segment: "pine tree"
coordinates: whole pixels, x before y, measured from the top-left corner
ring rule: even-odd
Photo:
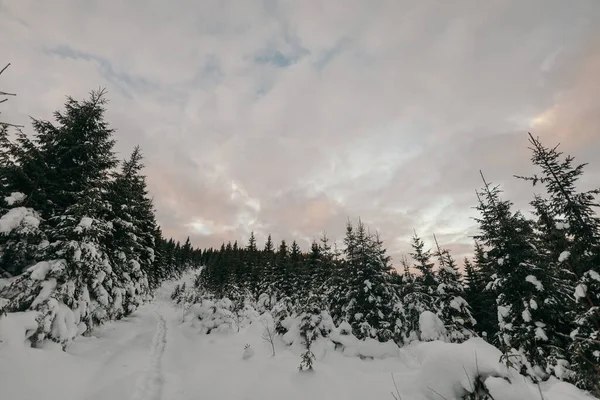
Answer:
[[[274,247],[271,235],[269,234],[263,250],[262,261],[262,273],[259,286],[260,295],[264,294],[269,296],[270,292],[270,289],[275,281],[276,269],[276,264]]]
[[[431,255],[430,250],[424,250],[425,245],[422,239],[415,233],[412,239],[413,241],[412,246],[413,250],[412,257],[417,263],[413,266],[422,274],[416,280],[417,285],[420,286],[420,291],[431,295],[435,291],[437,284],[433,270],[434,264],[431,260]]]
[[[437,315],[445,324],[448,339],[453,342],[461,342],[471,337],[473,328],[476,322],[473,318],[470,305],[465,299],[466,295],[462,284],[460,280],[460,274],[455,262],[448,249],[440,249],[434,234],[434,239],[437,246],[437,251],[434,255],[438,257],[439,263],[439,268],[437,276],[438,286],[436,290],[435,305]]]
[[[55,112],[58,127],[51,123],[34,120],[37,147],[36,160],[24,159],[21,164],[30,166],[41,159],[46,167],[36,179],[39,184],[27,199],[31,204],[35,204],[50,217],[46,231],[51,244],[42,249],[38,259],[48,260],[39,262],[8,289],[14,296],[9,298],[9,310],[34,309],[40,311],[40,327],[36,339],[41,340],[47,336],[59,341],[70,340],[74,335],[110,318],[119,297],[110,294],[115,282],[115,278],[105,244],[112,235],[112,226],[107,220],[110,208],[106,195],[109,172],[117,164],[112,151],[113,143],[112,132],[103,118],[105,101],[102,92],[93,92],[89,100],[78,102],[69,98],[65,106],[66,113]],[[64,331],[53,329],[56,319],[64,319],[72,327]],[[33,296],[43,286],[44,297]],[[14,289],[20,289],[20,293],[14,295]]]
[[[545,379],[551,367],[548,363],[549,359],[563,360],[565,356],[552,329],[552,324],[555,319],[555,304],[562,300],[557,297],[550,271],[541,267],[539,263],[540,257],[533,243],[535,239],[532,223],[524,218],[520,212],[511,212],[512,202],[500,199],[500,191],[498,187],[492,187],[484,180],[484,189],[478,193],[480,202],[478,208],[482,216],[478,218],[481,233],[475,238],[487,249],[487,261],[495,266],[495,273],[491,277],[490,285],[498,295],[496,300],[498,312],[498,337],[501,349],[505,352],[507,364],[516,366],[523,373],[535,380]]]
[[[285,286],[287,295],[297,303],[308,295],[310,289],[306,284],[306,277],[304,273],[305,271],[303,264],[302,253],[300,247],[294,239],[290,248],[290,255],[286,270]]]
[[[403,321],[401,326],[397,328],[396,336],[397,340],[406,343],[420,339],[420,329],[419,320],[422,313],[426,311],[435,312],[435,295],[438,284],[433,271],[434,264],[431,260],[431,255],[430,250],[425,250],[423,240],[415,233],[412,239],[412,244],[413,252],[409,253],[415,262],[414,268],[420,272],[420,275],[413,275],[407,267],[403,279],[402,308],[401,313]]]
[[[148,196],[146,187],[145,178],[141,173],[142,167],[142,155],[140,149],[136,147],[128,160],[124,161],[120,171],[115,176],[109,187],[108,195],[111,202],[110,219],[113,224],[113,235],[107,243],[114,271],[118,274],[119,288],[126,312],[131,312],[141,305],[150,290],[157,287],[160,277],[155,275],[154,263],[155,259],[155,237],[157,228],[152,203]]]
[[[577,184],[586,164],[573,165],[574,158],[570,156],[563,157],[557,146],[553,148],[545,148],[541,142],[529,134],[532,153],[532,163],[541,170],[541,176],[518,177],[530,181],[534,186],[539,183],[544,186],[548,195],[547,201],[537,200],[535,204],[548,254],[556,257],[557,252],[562,251],[554,263],[559,265],[555,268],[569,270],[577,281],[577,287],[574,293],[576,302],[574,308],[576,315],[573,321],[575,328],[571,334],[573,340],[568,351],[572,355],[571,366],[575,372],[574,379],[578,386],[591,390],[598,396],[600,392],[600,344],[600,265],[600,219],[597,215],[598,203],[596,198],[600,193],[600,189],[581,192],[577,190]],[[560,286],[565,287],[563,278]],[[559,274],[559,280],[565,274]]]
[[[346,317],[359,338],[371,337],[383,341],[392,339],[394,327],[393,314],[393,307],[396,302],[395,292],[390,281],[390,273],[391,267],[382,242],[378,234],[372,235],[367,232],[363,223],[359,220],[356,232],[351,229],[346,230],[351,236],[346,238],[346,242],[353,242],[353,246],[346,253],[349,276],[345,311]]]

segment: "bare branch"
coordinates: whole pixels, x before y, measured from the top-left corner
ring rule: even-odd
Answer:
[[[0,122],[0,125],[11,127],[18,128],[24,128],[24,125],[18,125],[4,122]]]
[[[270,324],[264,319],[262,319],[261,322],[264,328],[263,335],[262,333],[261,339],[266,342],[270,344],[272,351],[272,355],[274,358],[275,354],[275,350],[274,341],[276,334],[274,327],[270,326]]]
[[[0,70],[0,75],[12,64],[8,63],[4,68],[1,69],[3,70]]]

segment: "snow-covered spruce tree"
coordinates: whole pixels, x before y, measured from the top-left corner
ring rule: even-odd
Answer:
[[[478,192],[480,217],[476,219],[479,224],[480,233],[476,238],[487,251],[487,260],[495,265],[495,273],[488,284],[497,294],[498,325],[499,329],[498,336],[499,344],[505,355],[507,363],[535,380],[546,379],[550,370],[549,359],[562,360],[566,358],[553,331],[553,324],[556,319],[556,304],[565,299],[560,299],[554,287],[551,271],[540,264],[540,257],[533,244],[535,239],[532,223],[524,218],[520,212],[511,212],[512,203],[501,199],[499,187],[493,187],[484,180],[484,189]]]
[[[32,265],[38,260],[39,248],[45,244],[44,221],[38,212],[28,205],[28,197],[24,192],[31,187],[22,184],[30,182],[22,169],[22,162],[27,157],[33,157],[37,156],[35,146],[22,133],[18,131],[16,143],[11,142],[8,137],[8,126],[0,124],[0,262],[0,275],[15,276],[21,274],[23,270]]]
[[[397,297],[390,280],[390,269],[389,258],[386,254],[378,234],[372,235],[367,231],[363,223],[359,220],[354,238],[354,246],[346,254],[349,279],[347,288],[345,313],[347,318],[358,338],[376,338],[381,341],[386,341],[392,339],[395,320],[394,315],[394,305],[397,301]]]
[[[532,182],[534,186],[539,183],[545,187],[548,197],[546,202],[538,201],[538,214],[546,213],[548,221],[545,225],[552,223],[554,227],[546,226],[543,232],[547,250],[554,257],[560,251],[557,261],[560,268],[569,270],[577,281],[577,286],[574,295],[576,301],[575,306],[574,331],[570,334],[573,340],[569,348],[571,359],[571,368],[575,371],[574,381],[579,386],[593,391],[596,395],[600,395],[600,322],[600,222],[597,212],[599,204],[596,198],[600,193],[600,189],[583,192],[578,190],[577,185],[586,164],[573,165],[574,158],[570,156],[563,157],[557,146],[553,148],[547,148],[537,139],[530,134],[530,140],[533,164],[541,170],[541,174],[530,177],[518,177]]]
[[[289,272],[290,271],[289,264],[289,254],[288,247],[284,239],[282,240],[275,257],[275,265],[276,267],[274,273],[272,286],[270,290],[275,295],[278,300],[285,297],[289,297],[293,289],[290,281]]]
[[[306,284],[306,277],[304,273],[305,271],[303,267],[303,256],[300,247],[294,239],[290,248],[290,253],[286,271],[286,278],[284,284],[284,286],[286,293],[293,301],[297,305],[302,298],[308,296],[310,289]]]
[[[21,274],[24,269],[34,264],[39,257],[41,248],[46,245],[45,236],[43,229],[43,222],[40,215],[34,210],[23,205],[27,197],[22,193],[18,192],[13,192],[7,197],[0,199],[0,202],[5,204],[7,209],[0,218],[0,277],[6,274],[9,276],[15,276]]]
[[[436,290],[435,303],[436,313],[443,322],[446,328],[446,336],[449,341],[454,342],[462,342],[473,336],[473,327],[476,322],[472,315],[470,306],[465,299],[465,293],[463,285],[460,279],[460,273],[448,249],[441,249],[437,243],[436,238],[437,251],[434,255],[438,257],[439,263],[439,268],[437,276],[438,286]]]
[[[142,165],[142,155],[140,149],[136,147],[128,160],[124,161],[109,187],[108,194],[111,205],[109,218],[113,225],[113,233],[107,245],[114,272],[117,276],[118,285],[114,289],[115,295],[122,299],[120,302],[123,308],[123,314],[130,313],[140,306],[151,289],[156,287],[160,278],[155,275],[155,235],[157,227],[152,203],[148,196],[145,179],[141,173]]]
[[[257,247],[256,240],[254,233],[252,231],[244,254],[247,277],[246,279],[248,288],[254,297],[257,298],[260,293],[260,286],[262,271],[262,266],[259,257],[260,253]]]
[[[325,336],[329,333],[320,332],[323,317],[322,313],[323,305],[319,296],[313,295],[309,295],[309,297],[304,300],[304,304],[300,308],[300,320],[299,331],[301,338],[306,350],[301,356],[302,360],[298,370],[313,370],[313,364],[315,357],[311,349],[313,342],[319,337]]]
[[[41,217],[37,211],[27,205],[28,199],[23,187],[17,184],[27,178],[21,169],[20,160],[27,156],[31,157],[35,156],[35,147],[23,134],[20,130],[21,126],[16,125],[0,120],[0,215],[2,219],[0,226],[0,276],[14,276],[19,274],[27,267],[35,263],[38,247],[45,238],[43,231],[40,227]],[[9,138],[9,128],[17,128],[17,143],[13,143]],[[8,100],[8,96],[15,96],[15,94],[0,90],[0,96],[4,96],[0,103],[4,103]],[[1,76],[11,64],[7,64],[0,71]]]
[[[473,263],[465,258],[466,287],[465,293],[467,302],[472,308],[472,314],[477,323],[474,328],[477,333],[487,340],[492,341],[496,338],[496,334],[498,330],[498,324],[496,300],[497,296],[491,285],[488,288],[487,284],[491,281],[491,276],[495,272],[488,261],[487,256],[479,242],[475,242],[474,257]]]
[[[259,278],[259,285],[258,307],[263,311],[270,310],[277,300],[273,290],[275,282],[276,266],[276,261],[274,247],[271,235],[269,234],[262,253],[261,260],[261,274]]]
[[[64,112],[55,113],[56,125],[46,121],[34,120],[33,125],[36,132],[34,142],[22,141],[27,146],[33,145],[35,150],[26,156],[19,154],[18,161],[22,179],[14,181],[16,186],[26,187],[28,205],[39,210],[47,224],[44,230],[50,244],[43,248],[37,258],[38,262],[8,287],[3,289],[2,297],[9,298],[8,311],[35,310],[39,312],[39,329],[34,341],[47,337],[64,342],[98,324],[121,314],[121,297],[113,289],[121,285],[121,276],[112,269],[107,244],[113,239],[113,225],[110,220],[112,207],[109,201],[109,175],[117,163],[113,153],[113,132],[104,120],[104,92],[93,92],[89,100],[81,102],[68,98]],[[139,271],[134,265],[126,273],[135,274]]]
[[[408,269],[403,277],[401,305],[402,324],[398,329],[396,340],[405,343],[409,343],[414,340],[418,340],[420,336],[420,326],[419,322],[421,314],[426,311],[435,312],[435,292],[437,288],[437,281],[433,271],[434,264],[431,260],[431,254],[429,250],[425,250],[423,240],[415,234],[413,237],[412,246],[413,250],[410,254],[415,262],[413,267],[421,273],[420,275],[413,275]]]
[[[332,265],[331,279],[323,286],[328,300],[329,310],[335,324],[339,325],[345,321],[347,323],[347,316],[345,310],[347,303],[347,296],[349,281],[350,277],[348,273],[348,267],[349,263],[347,259],[341,259],[341,253],[336,249],[331,253]],[[344,238],[344,246],[345,244],[344,254],[353,254],[355,245],[354,230],[352,223],[348,222],[346,228],[346,234]]]
[[[11,188],[11,183],[10,176],[14,167],[13,152],[13,145],[8,136],[9,134],[8,126],[4,125],[0,123],[0,216],[7,212],[11,205],[4,201],[3,200],[9,197],[12,191]]]

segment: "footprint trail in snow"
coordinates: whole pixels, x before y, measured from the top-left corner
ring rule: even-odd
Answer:
[[[150,357],[150,362],[147,370],[143,376],[138,380],[132,400],[160,400],[161,398],[164,379],[162,368],[162,361],[167,339],[167,327],[166,322],[162,315],[156,312],[158,318],[157,331],[154,337]]]

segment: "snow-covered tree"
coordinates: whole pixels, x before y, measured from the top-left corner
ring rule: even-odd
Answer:
[[[574,311],[574,328],[571,334],[573,340],[569,348],[571,356],[571,367],[575,373],[574,379],[578,385],[600,394],[600,311],[600,219],[597,214],[599,205],[596,198],[600,193],[600,189],[581,192],[577,186],[586,164],[573,165],[574,158],[570,156],[563,156],[558,147],[548,148],[530,134],[530,140],[533,164],[541,170],[541,175],[520,178],[530,181],[535,187],[538,183],[544,186],[548,196],[545,200],[537,199],[536,208],[542,224],[543,241],[546,245],[546,253],[553,258],[554,267],[557,271],[568,270],[572,275],[576,285]],[[562,278],[566,273],[560,273],[557,278]],[[564,287],[564,278],[560,285]]]
[[[496,300],[498,313],[498,338],[500,346],[504,351],[507,363],[515,366],[535,380],[545,379],[551,367],[548,363],[549,359],[565,360],[565,356],[552,329],[552,324],[556,319],[556,303],[564,300],[559,298],[555,291],[551,271],[539,264],[540,258],[534,244],[535,239],[532,223],[519,212],[511,212],[512,202],[500,199],[500,191],[498,187],[493,187],[484,180],[485,187],[478,194],[480,202],[477,208],[481,215],[477,219],[481,233],[475,238],[486,248],[488,262],[493,263],[495,271],[488,285],[498,296]]]
[[[348,321],[351,325],[359,338],[371,337],[384,341],[392,339],[394,330],[393,307],[397,300],[396,293],[391,283],[390,274],[391,266],[382,242],[378,234],[372,235],[366,229],[363,223],[359,220],[354,238],[348,238],[346,242],[353,242],[353,246],[346,250],[347,268],[349,277],[346,298],[345,314]]]
[[[436,290],[435,303],[435,307],[437,315],[443,322],[446,328],[448,340],[454,342],[462,342],[473,336],[473,327],[476,322],[472,315],[471,308],[465,299],[465,294],[464,287],[460,279],[461,276],[456,264],[448,249],[440,249],[438,244],[438,249],[435,254],[439,260],[439,268],[437,276],[438,286]]]

